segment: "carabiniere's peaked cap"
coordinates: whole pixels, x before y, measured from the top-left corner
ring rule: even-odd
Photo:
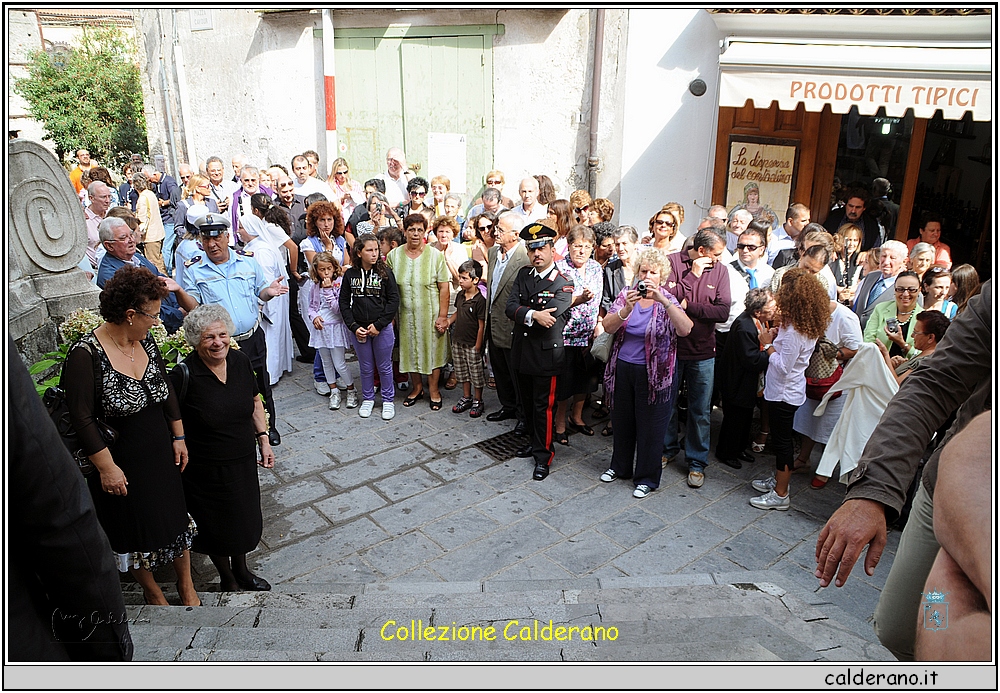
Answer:
[[[227,217],[220,214],[210,213],[196,220],[194,224],[201,236],[216,237],[226,232],[230,229],[231,223]]]
[[[524,227],[519,234],[520,238],[524,240],[528,249],[533,249],[541,247],[548,243],[553,243],[557,234],[555,230],[543,224],[535,222]]]

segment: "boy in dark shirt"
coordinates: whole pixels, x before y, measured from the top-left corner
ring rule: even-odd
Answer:
[[[449,325],[453,326],[452,339],[452,353],[456,377],[463,387],[463,396],[452,409],[455,414],[470,410],[469,416],[476,419],[484,413],[482,394],[486,379],[482,356],[485,336],[485,325],[488,309],[486,301],[478,286],[481,269],[477,262],[469,260],[461,264],[458,270],[460,291],[455,296],[456,311],[449,319]]]

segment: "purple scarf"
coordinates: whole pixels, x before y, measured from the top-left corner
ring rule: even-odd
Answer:
[[[645,336],[645,354],[649,389],[648,404],[666,403],[669,399],[676,361],[677,340],[675,330],[664,306],[657,302],[654,306],[654,313],[647,325]],[[605,371],[604,381],[607,401],[612,406],[618,354],[624,340],[625,330],[623,324],[614,335],[610,354]],[[626,305],[626,295],[631,287],[626,287],[619,294],[608,312],[613,313],[617,312]],[[675,297],[663,287],[659,290],[670,301],[680,307]]]

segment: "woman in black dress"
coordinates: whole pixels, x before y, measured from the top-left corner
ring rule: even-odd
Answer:
[[[194,309],[184,320],[185,337],[195,350],[170,373],[179,398],[191,453],[189,466],[183,476],[183,485],[188,507],[200,530],[191,549],[208,555],[220,573],[220,591],[270,590],[268,582],[249,571],[245,554],[257,547],[263,531],[257,464],[267,468],[274,467],[274,456],[268,440],[266,416],[249,359],[240,351],[230,349],[230,338],[235,328],[228,312],[223,306],[207,304]],[[257,443],[262,452],[258,463]]]
[[[100,312],[106,322],[82,339],[69,353],[65,366],[64,381],[71,420],[84,450],[99,472],[88,476],[88,485],[101,524],[118,559],[119,571],[130,571],[142,587],[147,604],[168,605],[151,571],[173,562],[179,595],[184,605],[201,605],[191,580],[189,550],[197,530],[186,509],[181,476],[188,459],[180,413],[160,355],[148,330],[159,320],[160,304],[173,280],[157,278],[146,269],[126,264],[107,281],[100,295]],[[118,432],[117,440],[109,445],[101,435],[98,419]],[[95,383],[95,373],[100,373],[100,383]]]

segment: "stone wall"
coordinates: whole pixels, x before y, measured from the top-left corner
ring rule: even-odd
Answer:
[[[7,240],[9,269],[8,280],[8,331],[24,360],[29,364],[56,347],[58,340],[57,326],[73,311],[82,308],[96,308],[99,291],[77,266],[86,251],[87,233],[82,209],[66,174],[53,155],[38,143],[20,139],[10,141],[8,147],[8,211]]]

